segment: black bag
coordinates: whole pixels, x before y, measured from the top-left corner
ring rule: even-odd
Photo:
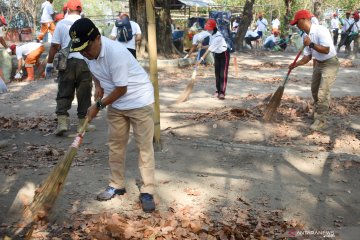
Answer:
[[[117,37],[118,41],[122,42],[126,42],[130,41],[133,37],[133,34],[131,26],[129,17],[125,16],[121,18],[123,19],[118,19],[115,21],[115,25],[117,28]]]

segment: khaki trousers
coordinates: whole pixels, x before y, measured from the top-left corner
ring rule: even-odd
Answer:
[[[39,33],[38,38],[38,40],[43,40],[43,39],[45,35],[48,31],[53,35],[55,30],[55,23],[53,22],[49,22],[45,23],[41,23],[40,35]]]
[[[325,61],[315,61],[314,69],[313,71],[311,88],[312,94],[314,101],[315,112],[318,118],[325,118],[329,110],[330,98],[330,89],[334,83],[336,79],[337,74],[339,67],[339,62],[337,56],[332,58]]]
[[[109,106],[107,115],[108,119],[109,133],[109,162],[111,174],[110,186],[116,188],[125,188],[125,170],[126,148],[128,142],[130,126],[131,125],[133,129],[135,141],[139,152],[138,155],[138,163],[141,176],[143,181],[143,185],[140,189],[141,193],[145,193],[154,194],[155,190],[155,179],[154,175],[155,165],[153,142],[154,127],[153,116],[153,105],[149,105],[141,108],[129,110],[118,110],[110,106]]]

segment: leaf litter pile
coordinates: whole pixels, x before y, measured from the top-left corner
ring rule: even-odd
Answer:
[[[40,116],[28,118],[6,117],[1,117],[0,115],[0,129],[13,129],[15,128],[19,130],[28,131],[33,129],[37,129],[42,132],[47,132],[45,133],[51,132],[55,129],[56,125],[56,121],[53,119],[51,119],[47,116]]]
[[[152,239],[156,240],[175,239],[199,239],[214,240],[219,239],[223,240],[228,239],[287,239],[289,231],[296,229],[303,229],[304,225],[294,220],[285,221],[281,210],[256,210],[251,208],[227,207],[219,207],[211,213],[205,213],[197,208],[190,206],[180,206],[175,204],[166,210],[158,210],[151,214],[145,214],[138,211],[142,210],[134,210],[130,216],[122,213],[113,213],[107,212],[95,214],[78,213],[72,220],[72,224],[55,225],[39,224],[33,233],[32,237],[52,239],[58,239],[53,237],[60,237],[59,239],[97,239],[101,240],[122,239]]]

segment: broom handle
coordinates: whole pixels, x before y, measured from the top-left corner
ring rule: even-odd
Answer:
[[[84,123],[79,132],[80,135],[84,135],[84,133],[86,130],[87,124],[88,126],[89,121],[88,117],[86,117]]]
[[[305,47],[304,45],[303,45],[300,50],[296,56],[296,57],[291,65],[294,65],[297,61],[303,51]],[[283,82],[283,85],[284,87],[286,83],[292,70],[293,69],[289,69],[285,78]]]

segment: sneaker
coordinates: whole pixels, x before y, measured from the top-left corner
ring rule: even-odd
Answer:
[[[124,188],[120,189],[116,189],[112,187],[108,186],[105,191],[104,191],[97,195],[97,200],[100,201],[106,201],[111,199],[117,195],[124,195],[126,193],[126,189]]]
[[[155,204],[154,200],[153,195],[146,193],[141,193],[139,199],[140,201],[144,212],[149,213],[153,212],[155,209]]]
[[[218,98],[219,96],[219,95],[218,91],[216,91],[213,96]]]
[[[326,125],[325,121],[323,121],[316,119],[318,120],[315,120],[313,124],[310,127],[311,130],[315,131],[319,131],[323,130],[326,126]]]
[[[221,95],[220,93],[218,97],[220,100],[224,100],[225,99],[225,95],[221,93]]]

